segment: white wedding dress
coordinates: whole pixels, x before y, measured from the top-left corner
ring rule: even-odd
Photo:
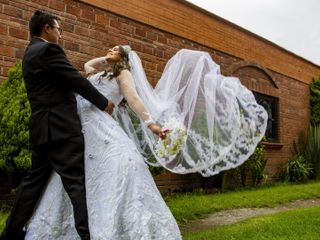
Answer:
[[[85,169],[89,223],[90,231],[92,240],[147,240],[151,239],[168,240],[181,239],[180,231],[175,220],[158,190],[143,158],[133,142],[128,137],[117,122],[109,115],[101,111],[81,96],[77,96],[78,110],[82,125],[85,141]],[[54,172],[36,210],[27,227],[26,240],[69,240],[80,239],[74,226],[73,212],[71,203],[63,187],[59,176]],[[100,73],[92,76],[90,80],[96,88],[115,104],[119,103],[123,98],[120,94],[119,86],[116,80],[99,79]]]
[[[124,239],[137,240],[157,239],[162,240],[181,239],[180,231],[174,218],[161,196],[145,163],[164,167],[173,173],[184,174],[197,172],[205,176],[211,176],[225,170],[237,167],[249,158],[264,135],[267,126],[268,116],[264,108],[257,103],[252,92],[242,85],[238,78],[221,76],[219,67],[206,52],[183,49],[169,60],[159,81],[154,89],[149,85],[140,59],[134,51],[129,52],[129,59],[133,81],[124,83],[115,79],[100,79],[102,72],[92,76],[90,80],[107,98],[117,105],[125,97],[129,104],[139,116],[141,124],[131,122],[130,111],[116,109],[114,116],[118,121],[98,109],[82,97],[77,97],[78,108],[85,139],[85,170],[90,232],[93,240],[120,240]],[[42,198],[27,228],[26,239],[63,239],[70,240],[79,238],[74,227],[72,206],[62,186],[60,178],[54,173]],[[145,126],[146,117],[151,117],[161,125],[167,127],[171,121],[186,129],[180,132],[179,127],[172,127],[167,139],[171,140],[164,155],[157,147],[160,140]],[[151,152],[154,158],[144,159],[140,152]],[[175,138],[173,133],[183,132]],[[135,102],[129,99],[141,99]]]

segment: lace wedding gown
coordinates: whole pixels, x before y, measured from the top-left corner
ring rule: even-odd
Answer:
[[[120,240],[124,239],[139,240],[148,239],[171,240],[181,239],[180,231],[175,220],[160,194],[144,160],[133,141],[129,139],[118,123],[109,115],[101,111],[81,96],[77,96],[78,112],[82,123],[85,142],[85,169],[89,223],[92,240]],[[63,187],[59,176],[54,172],[36,210],[27,227],[26,239],[67,240],[80,239],[75,229],[74,224],[72,205]],[[116,105],[122,100],[118,83],[114,78],[110,80],[100,78],[101,72],[89,78],[95,87]]]
[[[242,85],[238,78],[223,76],[220,72],[220,67],[214,62],[209,54],[205,52],[182,49],[169,60],[159,81],[154,89],[148,83],[140,58],[134,51],[130,51],[129,58],[133,80],[128,82],[100,78],[102,72],[92,76],[90,80],[102,93],[116,105],[125,97],[130,105],[139,116],[141,122],[150,117],[165,127],[171,120],[185,126],[185,135],[171,143],[182,143],[179,149],[171,154],[162,154],[157,151],[158,139],[143,123],[136,128],[127,111],[115,111],[118,122],[81,97],[77,97],[78,108],[85,139],[85,161],[87,200],[90,230],[93,240],[151,239],[168,240],[181,238],[177,224],[158,191],[145,163],[161,166],[174,173],[183,174],[198,172],[204,176],[211,176],[225,170],[237,167],[249,158],[264,135],[267,126],[268,116],[264,108],[257,103],[252,92]],[[28,226],[26,239],[63,239],[70,240],[79,238],[74,227],[71,203],[62,186],[60,178],[54,173],[42,198]],[[139,153],[144,151],[153,153],[154,158],[149,161]],[[142,99],[135,102],[131,99]]]

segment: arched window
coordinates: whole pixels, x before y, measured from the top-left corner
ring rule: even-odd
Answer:
[[[225,75],[228,75],[238,77],[242,83],[244,85],[253,92],[256,98],[257,102],[263,106],[266,110],[269,118],[267,127],[266,136],[268,142],[279,142],[279,90],[277,84],[272,75],[268,70],[256,64],[244,61],[242,61],[231,65],[227,70]]]

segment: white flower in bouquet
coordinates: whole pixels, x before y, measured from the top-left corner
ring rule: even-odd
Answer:
[[[169,129],[166,139],[163,140],[159,139],[156,145],[156,150],[155,148],[156,154],[160,157],[165,158],[167,157],[174,156],[179,153],[181,149],[187,138],[186,128],[182,122],[175,118],[170,118],[169,121],[164,124],[164,129]]]

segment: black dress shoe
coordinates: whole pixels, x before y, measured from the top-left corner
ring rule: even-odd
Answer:
[[[1,234],[0,239],[1,240],[24,240],[25,236],[25,232],[23,230],[7,231],[6,230]]]

